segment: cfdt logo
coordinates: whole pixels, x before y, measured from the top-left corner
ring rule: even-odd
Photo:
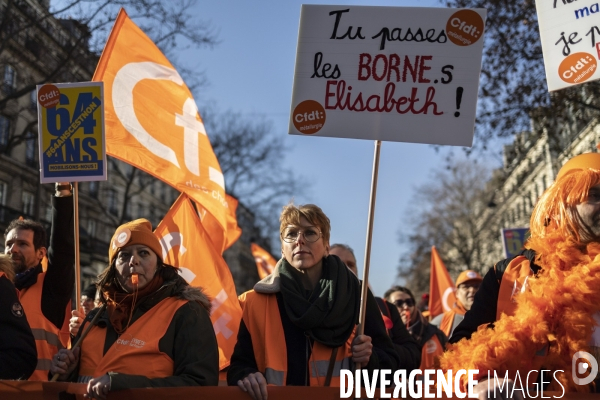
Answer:
[[[572,374],[574,383],[578,385],[586,385],[592,382],[596,377],[598,373],[598,364],[596,360],[590,353],[583,351],[578,351],[573,355],[572,362]]]

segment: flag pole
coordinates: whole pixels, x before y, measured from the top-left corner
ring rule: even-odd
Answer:
[[[78,182],[74,182],[73,189],[74,215],[74,232],[75,266],[75,285],[76,305],[75,307],[78,311],[80,307],[81,289],[80,254],[80,250],[79,231],[79,219],[78,196]]]
[[[361,336],[364,332],[364,322],[366,315],[366,308],[368,285],[368,280],[370,261],[371,246],[376,196],[381,142],[380,140],[377,140],[373,143],[375,144],[371,188],[369,204],[369,210],[367,228],[367,232],[365,254],[360,306],[359,323],[357,334]]]

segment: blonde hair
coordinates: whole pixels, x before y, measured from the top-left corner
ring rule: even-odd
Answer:
[[[0,272],[4,272],[6,276],[11,282],[14,281],[15,274],[14,267],[14,266],[11,260],[10,256],[9,256],[5,254],[0,254]]]
[[[313,204],[309,204],[296,206],[292,203],[284,206],[280,217],[280,233],[282,233],[288,225],[299,225],[301,217],[303,217],[309,222],[320,229],[323,238],[326,244],[329,244],[330,234],[330,220],[321,209],[321,208]]]

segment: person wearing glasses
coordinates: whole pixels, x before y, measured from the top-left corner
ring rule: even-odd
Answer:
[[[456,287],[455,296],[456,300],[452,309],[435,317],[430,323],[438,327],[450,338],[456,328],[464,318],[466,312],[470,310],[473,304],[477,292],[483,279],[480,274],[472,270],[466,270],[460,273],[456,281]]]
[[[428,369],[434,369],[436,360],[444,351],[448,338],[442,331],[435,326],[430,324],[423,316],[416,306],[414,295],[408,288],[400,286],[394,286],[386,291],[384,295],[385,301],[395,306],[400,314],[402,323],[407,327],[408,331],[417,342],[421,352],[421,363],[419,369],[423,370]]]
[[[290,204],[283,208],[280,218],[281,257],[272,274],[257,283],[252,290],[239,296],[243,312],[236,343],[227,376],[228,385],[238,386],[256,400],[268,399],[267,385],[340,386],[340,369],[354,370],[357,363],[370,372],[375,369],[396,370],[401,362],[386,331],[376,303],[370,291],[367,298],[364,334],[357,335],[361,291],[359,280],[338,257],[329,255],[330,220],[319,207],[311,204],[298,206]]]

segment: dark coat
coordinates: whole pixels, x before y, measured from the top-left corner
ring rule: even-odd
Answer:
[[[368,292],[364,334],[372,338],[373,350],[368,365],[364,368],[368,370],[379,369],[409,369],[418,368],[420,356],[416,343],[407,332],[402,339],[405,344],[402,348],[402,352],[397,351],[388,336],[376,301],[370,290]],[[302,329],[295,325],[287,315],[281,294],[279,291],[276,296],[285,339],[288,364],[286,385],[308,386],[308,360],[311,354],[311,346],[306,344],[308,339]],[[227,376],[228,385],[236,386],[237,382],[252,373],[258,372],[250,333],[242,319],[238,333],[238,337]]]
[[[37,364],[37,352],[34,338],[22,307],[20,303],[14,286],[6,276],[0,277],[0,379],[27,379],[34,371]]]

